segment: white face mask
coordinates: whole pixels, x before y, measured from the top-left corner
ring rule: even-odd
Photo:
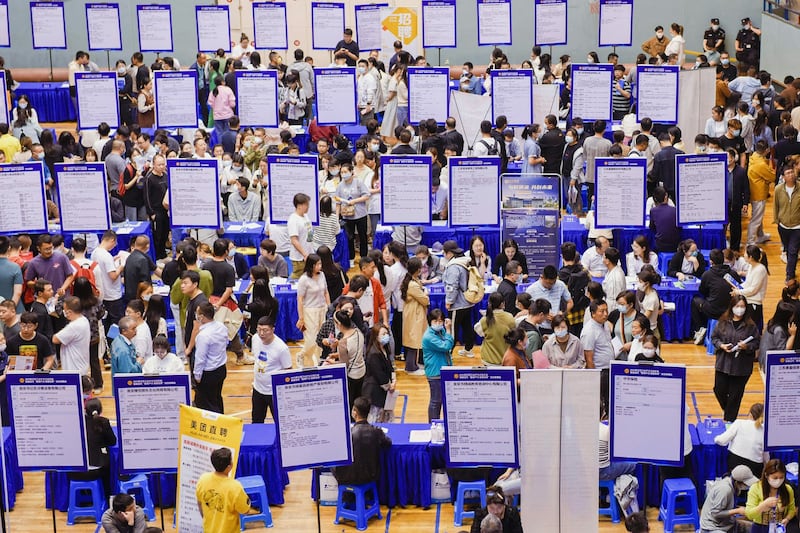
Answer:
[[[572,136],[568,135],[566,136],[565,137],[565,142],[568,144],[572,144],[570,143],[574,142],[574,137]]]
[[[664,36],[663,32],[658,32],[657,31],[656,36],[658,39],[662,39]]]
[[[0,344],[0,352],[2,352],[6,350],[7,345],[4,343],[2,344]]]
[[[741,306],[737,306],[732,309],[733,314],[737,317],[743,317],[746,311],[746,308]]]
[[[644,348],[643,347],[642,352],[645,357],[649,359],[653,358],[655,355],[655,349],[651,348]]]
[[[224,160],[223,159],[222,164],[224,168],[228,168],[232,166],[232,160]]]
[[[555,335],[559,338],[563,338],[568,335],[568,329],[564,328],[562,329],[558,329],[554,331]]]
[[[23,101],[18,103],[18,107],[22,109],[26,109],[28,104],[26,104],[28,103]]]
[[[365,67],[358,67],[358,73],[360,74],[364,74],[366,70]]]
[[[775,479],[769,478],[768,481],[769,485],[773,488],[777,489],[781,487],[784,484],[785,480],[784,478]]]
[[[352,176],[352,174],[348,173],[342,173],[341,175],[342,179],[347,180],[351,178]]]
[[[589,56],[588,58],[587,56],[587,63],[594,63],[594,61],[593,57]]]
[[[717,31],[719,29],[719,25],[712,25],[711,27],[713,31]]]

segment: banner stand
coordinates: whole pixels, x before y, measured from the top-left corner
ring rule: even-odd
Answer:
[[[158,504],[160,512],[161,523],[161,527],[162,531],[165,531],[164,513],[161,488],[161,477],[164,472],[150,472],[149,474],[155,476],[156,480],[156,497]],[[177,501],[176,504],[177,507]]]
[[[321,476],[321,470],[318,466],[313,469],[313,482],[315,487],[316,493],[317,529],[318,533],[321,533],[321,521],[320,510],[321,488],[320,478]]]
[[[57,533],[56,510],[56,504],[55,477],[58,471],[54,470],[45,470],[44,472],[46,481],[48,476],[51,476],[50,490],[51,508],[53,529],[53,533]]]

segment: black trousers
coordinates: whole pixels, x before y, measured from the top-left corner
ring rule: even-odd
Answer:
[[[222,393],[223,384],[227,373],[226,368],[224,365],[210,371],[204,371],[202,375],[201,381],[197,383],[195,394],[195,407],[218,413],[224,413],[224,407]]]
[[[157,259],[163,259],[168,256],[165,250],[167,241],[169,236],[170,226],[168,211],[162,208],[155,209],[155,219],[153,223],[153,232],[154,246]]]
[[[347,378],[348,386],[348,393],[349,407],[351,411],[353,407],[355,399],[356,399],[362,396],[362,387],[364,378],[354,379],[349,377]]]
[[[359,238],[359,253],[360,257],[365,257],[368,251],[367,236],[367,224],[368,216],[357,219],[345,219],[345,228],[348,239],[349,256],[352,261],[355,257],[355,234],[357,231]]]
[[[451,319],[453,323],[453,333],[455,338],[458,338],[457,333],[460,328],[461,331],[461,338],[465,350],[470,351],[474,347],[475,341],[475,335],[471,316],[472,314],[472,307],[468,307],[468,308],[455,310],[451,311]]]
[[[724,413],[724,421],[729,422],[733,422],[737,419],[746,384],[750,378],[750,375],[742,376],[733,376],[717,370],[715,373],[714,393],[717,400]]]
[[[251,413],[252,423],[264,423],[268,409],[269,410],[274,420],[275,414],[273,406],[273,399],[272,395],[263,395],[254,389],[252,392],[252,411]]]
[[[760,478],[762,474],[764,465],[763,462],[758,463],[732,453],[729,450],[727,459],[728,471],[732,471],[736,466],[743,465],[747,466],[753,473],[753,475]]]
[[[395,310],[392,315],[391,330],[394,341],[394,355],[397,356],[401,354],[402,347],[403,315],[402,311]]]
[[[742,206],[738,206],[729,204],[729,220],[730,242],[730,248],[735,251],[739,250],[741,246],[742,229],[741,225],[742,215]]]
[[[208,126],[209,112],[208,102],[209,93],[208,86],[198,90],[198,100],[201,113],[202,120],[204,125]]]
[[[94,388],[99,389],[103,389],[103,379],[101,366],[99,358],[99,342],[94,344],[90,344],[90,373],[92,380],[94,383]]]

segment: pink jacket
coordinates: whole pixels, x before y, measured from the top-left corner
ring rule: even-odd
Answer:
[[[213,92],[209,94],[208,100],[208,104],[212,109],[214,119],[222,120],[231,118],[234,114],[234,108],[236,104],[236,98],[231,89],[223,84],[217,87],[218,91],[218,95],[214,96]]]

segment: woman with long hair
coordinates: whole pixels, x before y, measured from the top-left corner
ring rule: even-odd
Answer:
[[[778,303],[774,314],[767,324],[760,341],[759,348],[759,364],[762,371],[766,370],[765,369],[767,351],[776,351],[793,350],[797,333],[796,316],[796,308],[795,303],[783,300]]]
[[[165,318],[166,314],[166,308],[162,296],[158,294],[152,294],[147,302],[144,318],[151,333],[151,337],[154,338],[158,335],[167,335],[167,326]]]
[[[103,380],[101,364],[99,358],[99,344],[101,332],[101,321],[105,313],[105,309],[95,293],[95,290],[88,278],[82,277],[77,277],[73,282],[72,288],[73,296],[78,297],[81,303],[82,313],[89,321],[90,329],[90,370],[92,379],[95,385],[95,390],[102,390],[103,386]]]
[[[324,246],[331,251],[335,249],[337,242],[337,236],[341,229],[338,216],[334,209],[331,197],[326,195],[321,197],[319,203],[319,224],[314,232],[313,241],[318,253],[320,247]]]
[[[527,343],[527,336],[525,331],[521,328],[517,327],[512,329],[504,335],[504,339],[508,346],[502,358],[502,366],[514,367],[518,386],[519,386],[519,371],[523,369],[532,369],[533,367],[526,354],[525,350]]]
[[[474,235],[470,240],[468,253],[470,266],[476,266],[484,280],[488,272],[491,276],[492,268],[491,258],[486,251],[486,244],[483,238],[479,235]]]
[[[340,266],[334,259],[332,251],[329,247],[322,245],[317,250],[317,255],[320,257],[322,265],[322,271],[325,277],[327,284],[327,288],[330,301],[334,301],[340,297],[343,291],[344,286],[348,283],[349,279],[347,275]]]
[[[538,142],[538,138],[541,134],[541,126],[538,124],[531,124],[524,128],[521,135],[524,141],[522,162],[523,160],[522,173],[542,173],[545,160],[541,153],[541,149]]]
[[[451,353],[455,344],[454,338],[452,334],[452,325],[450,318],[446,319],[442,310],[437,308],[430,311],[427,318],[428,322],[428,327],[423,336],[422,343],[423,358],[425,367],[424,371],[429,384],[430,396],[428,408],[428,422],[441,417],[442,397],[440,372],[442,367],[452,365],[452,358]]]
[[[391,304],[393,311],[391,330],[394,341],[394,355],[399,357],[403,344],[403,326],[404,298],[401,290],[401,286],[407,274],[409,256],[405,245],[393,240],[384,246],[382,252],[384,264],[388,266],[387,278],[391,278],[390,283],[390,291],[385,293],[385,297]],[[423,318],[428,313],[426,308]]]
[[[361,331],[355,326],[350,315],[343,311],[337,311],[334,315],[334,322],[341,333],[341,336],[337,344],[337,349],[331,353],[325,361],[326,364],[342,363],[346,364],[349,404],[351,411],[355,399],[361,396],[363,381],[366,374],[365,351],[365,339]]]
[[[279,308],[279,302],[273,295],[270,289],[268,281],[261,279],[256,279],[252,284],[252,293],[250,302],[245,307],[246,311],[250,313],[248,331],[249,336],[256,335],[258,322],[262,317],[269,317],[274,324],[277,321]]]
[[[388,392],[394,392],[396,385],[396,376],[393,364],[393,356],[390,351],[391,336],[387,327],[381,324],[375,324],[370,331],[370,342],[367,349],[366,360],[366,374],[363,382],[362,395],[370,400],[371,406],[368,418],[369,423],[378,423],[393,422],[393,410],[385,410],[384,407]]]
[[[134,148],[131,152],[130,162],[126,165],[121,177],[122,184],[124,191],[121,200],[125,208],[125,215],[127,220],[132,221],[145,221],[148,219],[145,204],[144,188],[145,182],[144,177],[149,170],[146,164],[146,160],[139,148]],[[114,195],[118,195],[120,191],[116,190],[111,192]]]
[[[796,516],[797,510],[792,486],[786,482],[787,469],[780,459],[771,459],[764,466],[760,481],[753,484],[749,489],[745,514],[748,519],[753,521],[751,533],[768,533],[772,531],[777,531],[777,524],[783,525],[784,530],[789,522]]]
[[[405,351],[405,369],[408,374],[415,375],[422,375],[418,365],[422,357],[421,351],[424,337],[428,324],[427,318],[430,299],[420,277],[422,264],[418,257],[413,257],[408,261],[406,273],[400,287],[400,298],[403,303],[401,326],[401,341]]]
[[[102,415],[103,409],[100,399],[92,398],[85,403],[84,412],[86,439],[88,458],[89,470],[80,472],[73,472],[68,474],[68,479],[79,481],[88,481],[100,479],[103,483],[106,495],[111,494],[110,464],[109,449],[117,444],[117,439],[108,419]]]
[[[19,98],[16,107],[12,109],[12,132],[15,137],[20,138],[24,135],[32,140],[33,143],[39,143],[39,137],[42,131],[41,127],[38,120],[38,115],[36,111],[31,105],[28,96],[23,94]]]
[[[720,318],[711,336],[716,355],[714,393],[718,402],[724,413],[724,421],[733,423],[738,417],[739,409],[746,385],[752,373],[755,351],[759,345],[760,334],[752,318],[746,297],[737,295],[732,298],[727,310]]]
[[[757,245],[751,244],[746,247],[745,256],[749,269],[741,289],[733,289],[732,294],[745,296],[748,300],[748,304],[751,309],[752,315],[760,333],[763,329],[763,302],[766,295],[768,282],[769,273],[766,263],[766,254]]]
[[[495,280],[499,283],[504,274],[507,263],[511,261],[517,261],[522,268],[522,279],[525,280],[528,278],[528,269],[527,260],[524,254],[520,252],[518,243],[513,239],[506,239],[502,242],[501,251],[494,259],[493,264],[493,270],[497,275]]]
[[[638,274],[638,291],[637,298],[639,301],[639,311],[649,319],[650,323],[650,329],[658,336],[658,320],[661,310],[661,302],[655,287],[661,283],[661,276],[656,272],[649,268],[644,268]]]
[[[749,417],[745,419],[738,419],[728,426],[724,433],[716,436],[714,440],[717,445],[728,446],[728,455],[727,462],[729,472],[737,466],[742,464],[750,468],[755,476],[760,477],[763,471],[764,461],[769,459],[769,454],[764,451],[764,429],[763,425],[764,407],[763,403],[754,403],[749,410]]]
[[[639,234],[634,240],[631,246],[632,251],[626,254],[626,271],[628,276],[633,276],[637,275],[645,264],[650,264],[657,272],[659,263],[658,256],[651,248],[647,237]]]
[[[217,75],[213,77],[215,78],[217,86],[215,86],[209,95],[207,103],[213,113],[214,129],[217,140],[221,139],[223,134],[229,130],[229,120],[234,114],[236,103],[236,98],[231,88],[226,86],[224,77]]]
[[[494,292],[489,297],[486,314],[476,325],[476,332],[485,338],[480,350],[482,360],[485,364],[496,365],[502,365],[503,354],[506,350],[505,335],[516,326],[513,315],[504,310],[505,302],[501,294]]]
[[[303,272],[297,284],[297,302],[298,318],[296,326],[303,334],[304,343],[302,349],[296,356],[296,366],[303,368],[305,361],[305,356],[310,356],[313,361],[318,353],[316,342],[316,336],[325,319],[325,313],[330,303],[325,276],[322,273],[322,266],[320,257],[316,254],[309,254],[306,259]]]
[[[421,244],[416,247],[415,255],[421,262],[420,280],[424,285],[441,282],[441,275],[443,274],[443,270],[441,266],[441,262],[439,257],[431,254],[429,248],[425,245]]]

